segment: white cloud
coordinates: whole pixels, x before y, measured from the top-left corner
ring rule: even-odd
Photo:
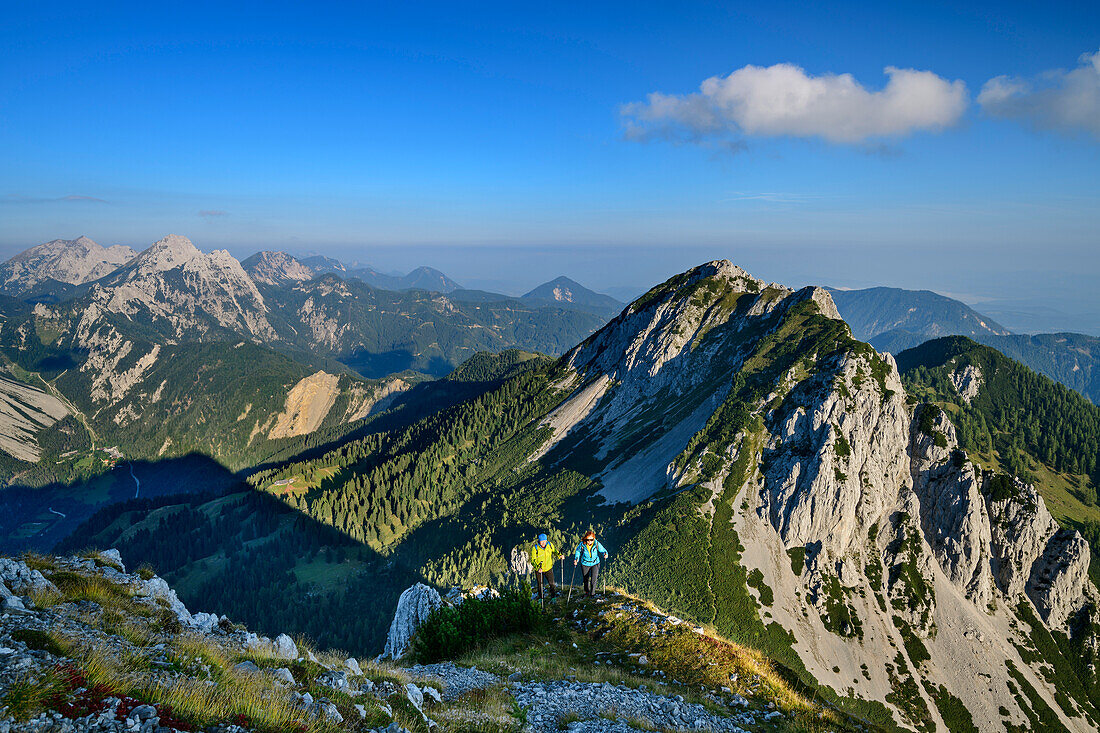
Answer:
[[[869,91],[849,74],[810,76],[800,67],[785,62],[767,67],[748,65],[725,76],[707,78],[696,93],[681,95],[651,93],[645,102],[628,103],[621,108],[628,139],[664,138],[685,142],[705,142],[733,138],[761,136],[819,137],[834,143],[855,144],[876,138],[899,137],[920,130],[940,130],[957,122],[969,103],[967,91],[963,81],[949,81],[931,72],[887,67],[888,82],[881,91]]]
[[[1100,140],[1100,50],[1096,53],[1081,55],[1079,67],[1068,71],[1059,69],[1045,72],[1031,79],[1005,76],[995,77],[986,83],[978,97],[978,102],[986,113],[1003,118],[1024,120],[1037,128],[1070,132],[1087,131]]]

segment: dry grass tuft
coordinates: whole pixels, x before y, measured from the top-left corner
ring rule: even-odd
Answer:
[[[20,558],[29,568],[43,573],[50,572],[57,570],[57,565],[53,558],[38,553],[30,552],[26,552]]]
[[[94,602],[105,608],[118,608],[130,605],[132,595],[128,590],[97,575],[84,575],[70,571],[59,571],[51,574],[49,578],[58,589],[64,601],[89,601]]]
[[[25,674],[14,681],[0,698],[0,708],[4,708],[7,715],[19,722],[25,721],[45,710],[50,699],[63,692],[63,684],[51,671],[36,675]]]

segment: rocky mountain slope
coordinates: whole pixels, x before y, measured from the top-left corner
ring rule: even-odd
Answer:
[[[64,557],[30,556],[21,561],[0,557],[0,725],[11,731],[272,731],[277,730],[414,732],[479,730],[605,732],[685,729],[731,733],[748,731],[859,730],[860,724],[805,698],[748,651],[621,594],[553,606],[547,611],[511,591],[511,607],[522,605],[529,627],[494,640],[491,633],[455,661],[431,652],[433,663],[417,664],[413,654],[388,662],[321,650],[287,635],[260,636],[220,615],[190,612],[167,583],[146,566],[127,574],[117,550]],[[419,584],[402,595],[392,626],[416,637],[433,610],[467,618],[504,611],[503,599],[453,590],[445,597]]]
[[[302,522],[331,529],[364,572],[331,578],[374,603],[392,603],[411,576],[445,586],[507,579],[513,549],[548,527],[556,544],[571,546],[580,531],[595,525],[613,554],[607,581],[769,657],[815,694],[872,725],[927,730],[1093,730],[1099,717],[1100,691],[1095,676],[1096,591],[1088,577],[1089,547],[1079,533],[1058,526],[1040,490],[959,447],[959,432],[970,424],[909,394],[893,359],[854,339],[827,291],[813,287],[796,291],[758,280],[728,262],[711,262],[668,280],[629,305],[618,317],[553,363],[536,362],[517,373],[487,382],[467,399],[415,423],[347,442],[327,453],[252,474],[251,486],[293,518],[282,543],[306,542]],[[158,542],[155,523],[169,520],[157,507],[133,508],[124,523],[105,516],[96,531],[117,536],[124,557],[139,546],[154,554],[167,537],[203,539],[214,508],[182,513]],[[297,565],[267,563],[253,550],[250,588],[274,592]],[[983,400],[979,376],[964,369],[951,378],[958,395]],[[201,581],[200,552],[186,551],[176,573]],[[379,644],[375,625],[358,628],[358,644]],[[238,538],[243,548],[255,535],[251,528]]]
[[[46,290],[53,284],[73,286],[85,284],[106,276],[134,258],[138,254],[128,247],[117,245],[105,248],[88,238],[82,236],[74,240],[54,240],[31,248],[19,254],[0,265],[0,290],[7,294],[17,297]]]
[[[949,413],[958,433],[959,441],[974,462],[991,471],[1004,471],[1024,478],[1036,485],[1059,523],[1082,530],[1091,543],[1100,538],[1090,527],[1100,528],[1100,500],[1096,497],[1100,481],[1100,408],[1066,387],[1033,372],[994,349],[962,337],[944,337],[899,354],[898,361],[909,393]]]
[[[36,436],[42,429],[50,427],[70,413],[67,406],[60,400],[42,390],[20,382],[0,376],[0,449],[16,459],[29,463],[37,462],[42,452]]]
[[[241,262],[242,267],[249,275],[255,283],[275,286],[292,284],[312,279],[315,275],[314,271],[293,257],[283,252],[273,251],[262,251],[252,255]]]

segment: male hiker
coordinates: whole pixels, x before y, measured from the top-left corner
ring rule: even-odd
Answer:
[[[583,536],[583,539],[574,552],[574,567],[580,562],[584,588],[586,596],[594,596],[597,586],[597,581],[601,554],[605,560],[609,557],[607,551],[596,538],[594,531],[590,530]]]
[[[550,590],[550,597],[554,598],[558,595],[553,570],[555,560],[563,559],[564,555],[559,555],[554,545],[548,541],[546,533],[540,533],[529,554],[531,564],[534,569],[539,599],[543,599],[543,587],[544,579],[548,581]]]

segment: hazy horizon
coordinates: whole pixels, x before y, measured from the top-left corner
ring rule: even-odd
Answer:
[[[276,8],[259,15],[222,7],[95,6],[61,3],[13,9],[0,33],[6,50],[0,69],[0,255],[7,257],[42,242],[85,234],[98,242],[143,248],[167,233],[184,234],[205,251],[224,247],[240,259],[260,249],[323,253],[392,271],[429,264],[466,285],[517,294],[560,274],[621,298],[707,259],[727,257],[760,277],[789,284],[928,289],[997,311],[1046,312],[1039,327],[1100,332],[1100,106],[1100,5],[1030,7],[1003,3],[853,5],[821,9],[781,3],[764,6],[608,6],[349,7],[311,13]]]

